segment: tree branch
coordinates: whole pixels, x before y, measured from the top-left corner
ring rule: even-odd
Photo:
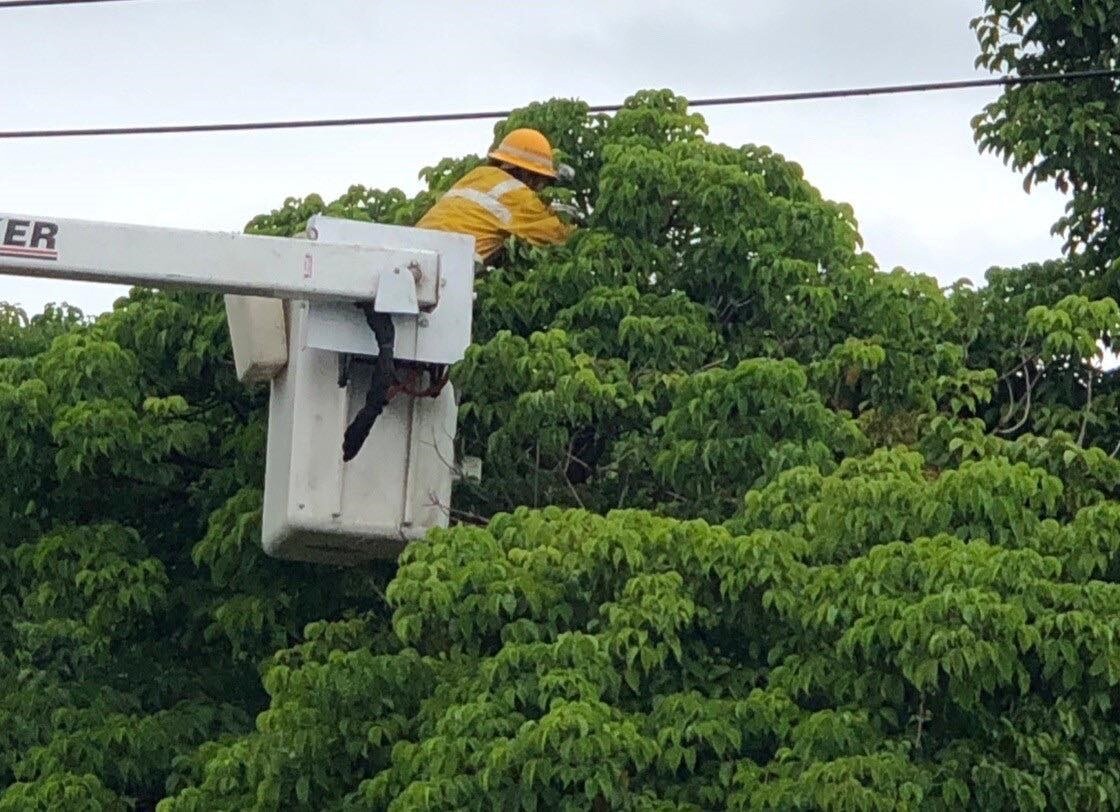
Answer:
[[[486,517],[472,512],[453,509],[449,509],[449,515],[454,518],[464,523],[480,526],[487,526],[491,520]]]
[[[917,715],[917,726],[915,740],[915,747],[920,750],[926,712],[924,700],[924,691],[920,698],[920,703]]]
[[[567,485],[574,499],[581,509],[586,509],[582,500],[568,476],[567,471],[573,461],[577,463],[586,469],[590,468],[584,461],[574,456],[572,452],[575,440],[574,436],[570,438],[566,454],[567,460],[557,469],[564,481]]]
[[[454,509],[449,506],[444,504],[436,497],[434,493],[429,493],[429,506],[438,508],[447,514],[449,518],[455,519],[463,523],[481,526],[485,526],[489,524],[490,518],[472,512]]]
[[[1023,415],[1020,421],[1014,426],[1009,428],[1001,429],[997,427],[995,434],[1007,435],[1012,434],[1019,430],[1026,425],[1031,413],[1032,405],[1032,394],[1033,386],[1037,383],[1038,377],[1031,381],[1027,366],[1023,368],[1026,383],[1025,402]],[[1007,418],[1010,419],[1010,413]]]
[[[1007,381],[1021,370],[1023,370],[1032,359],[1024,358],[1017,366],[1002,375],[997,381]]]
[[[701,367],[698,371],[701,372],[706,371],[720,367],[729,360],[729,354],[725,353],[721,359],[709,363]]]
[[[754,295],[749,295],[742,299],[731,301],[721,305],[719,312],[717,314],[717,321],[721,324],[727,324],[731,316],[748,306],[754,299]]]
[[[534,508],[539,507],[539,488],[540,466],[540,442],[538,440],[535,446],[534,484],[533,497],[533,502]]]
[[[1004,381],[1007,390],[1009,402],[1007,413],[999,420],[998,427],[1004,426],[1011,418],[1018,407],[1018,400],[1015,395],[1009,378]]]
[[[1087,382],[1087,397],[1082,421],[1077,443],[1079,447],[1084,447],[1084,441],[1090,414],[1093,397],[1093,370],[1091,366],[1088,371]]]

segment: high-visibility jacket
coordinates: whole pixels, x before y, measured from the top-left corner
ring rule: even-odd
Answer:
[[[559,244],[567,240],[574,228],[563,223],[541,200],[534,191],[502,169],[492,166],[482,166],[471,171],[450,189],[417,223],[417,227],[467,234],[475,237],[475,253],[484,260],[499,250],[507,237],[513,235],[535,245]]]

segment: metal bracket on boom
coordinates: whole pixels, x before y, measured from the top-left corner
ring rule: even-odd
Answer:
[[[406,315],[419,315],[419,308],[417,286],[420,280],[416,278],[409,271],[404,271],[399,267],[394,267],[392,273],[385,273],[380,277],[376,296],[373,307],[376,312]],[[438,283],[435,289],[438,293]]]

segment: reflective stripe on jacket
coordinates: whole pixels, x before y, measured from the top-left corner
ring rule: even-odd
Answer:
[[[563,223],[530,188],[503,170],[492,166],[481,166],[469,172],[424,215],[416,225],[422,228],[468,234],[474,237],[476,254],[484,260],[497,251],[510,234],[536,245],[558,244],[567,240],[574,228]]]

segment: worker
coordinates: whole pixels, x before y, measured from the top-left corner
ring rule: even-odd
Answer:
[[[417,227],[467,234],[475,238],[476,261],[485,262],[501,249],[506,238],[513,235],[534,245],[554,245],[564,243],[575,230],[557,217],[556,210],[571,211],[570,207],[556,204],[551,208],[545,205],[537,193],[560,175],[553,162],[552,148],[547,138],[536,129],[521,128],[510,132],[488,156],[490,161],[466,174],[418,221]]]
[[[553,245],[565,242],[575,229],[560,220],[555,211],[565,211],[578,218],[576,210],[562,204],[545,205],[537,193],[560,174],[553,162],[551,145],[543,133],[523,127],[510,132],[490,154],[488,163],[469,172],[438,200],[416,225],[421,228],[466,234],[475,237],[476,262],[480,267],[499,252],[508,236],[513,235],[535,245]],[[388,314],[375,312],[370,302],[360,305],[379,346],[379,354],[365,402],[346,429],[343,444],[343,461],[352,460],[363,445],[377,418],[402,382],[391,360],[395,329]],[[447,378],[433,373],[429,391],[437,394]]]

